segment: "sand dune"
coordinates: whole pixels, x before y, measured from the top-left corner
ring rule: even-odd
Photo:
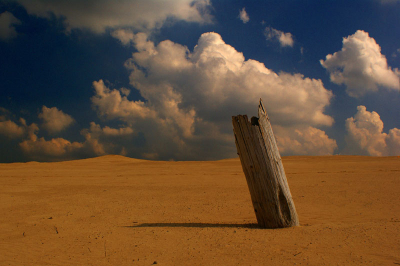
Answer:
[[[118,156],[104,156],[91,159],[53,163],[24,163],[0,164],[0,265],[151,265],[156,263],[160,265],[400,265],[400,157],[372,157],[342,156],[314,157],[285,157],[283,162],[301,226],[287,229],[258,229],[244,175],[238,159],[204,162],[168,162],[137,160]]]

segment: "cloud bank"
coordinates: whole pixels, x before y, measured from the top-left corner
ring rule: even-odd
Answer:
[[[346,127],[348,134],[346,137],[348,148],[347,152],[354,154],[358,154],[374,156],[389,156],[400,155],[400,129],[394,128],[389,130],[389,134],[383,132],[384,125],[378,113],[367,111],[365,106],[361,105],[357,107],[357,112],[354,117],[348,118],[346,121]]]
[[[99,126],[92,122],[90,129],[85,129],[81,131],[81,133],[86,141],[80,142],[73,142],[63,138],[52,138],[48,141],[43,137],[38,137],[39,127],[35,124],[30,125],[27,132],[27,137],[22,140],[19,145],[24,154],[31,160],[44,161],[55,161],[77,159],[92,157],[108,154],[118,154],[118,151],[114,149],[114,144],[110,143],[107,146],[99,142],[100,136],[104,132]],[[127,133],[126,131],[105,127],[104,130],[106,135],[119,136]]]
[[[42,121],[43,122],[41,126],[43,128],[48,132],[51,134],[55,134],[60,132],[69,127],[75,121],[70,115],[66,114],[60,110],[59,111],[56,107],[48,108],[46,106],[42,106],[42,111],[38,116]]]
[[[25,140],[20,143],[20,147],[24,153],[29,155],[29,157],[35,160],[42,161],[53,161],[71,159],[76,159],[78,150],[82,149],[83,144],[76,142],[71,142],[65,139],[61,138],[54,138],[48,141],[43,138],[38,138],[34,134],[31,139]]]
[[[122,128],[118,129],[107,127],[107,126],[102,129],[97,125],[92,122],[90,129],[82,130],[82,134],[85,140],[82,142],[72,142],[66,139],[57,137],[48,140],[43,137],[38,136],[39,132],[43,129],[51,132],[52,135],[60,132],[70,125],[71,121],[75,121],[70,116],[57,109],[56,107],[50,108],[43,106],[42,111],[37,117],[43,121],[40,126],[34,123],[28,125],[25,119],[21,118],[16,122],[12,121],[9,116],[14,117],[8,110],[0,107],[0,112],[4,114],[0,116],[0,136],[4,136],[9,141],[17,144],[28,160],[47,161],[56,161],[92,157],[106,154],[107,153],[117,153],[119,152],[111,148],[114,146],[111,144],[106,147],[98,142],[99,135],[118,137],[133,133],[130,128]],[[95,138],[91,137],[95,134]]]
[[[335,140],[329,138],[324,131],[310,126],[306,127],[299,127],[291,129],[289,128],[284,128],[277,126],[274,131],[276,136],[278,146],[281,153],[287,155],[312,155],[316,156],[325,155],[332,155],[337,148],[337,144]]]
[[[28,13],[43,17],[50,17],[51,13],[64,18],[68,29],[78,28],[81,29],[87,29],[97,33],[102,33],[108,28],[115,28],[132,27],[138,30],[150,30],[161,27],[163,23],[169,19],[182,20],[190,22],[205,23],[210,23],[212,19],[209,9],[211,5],[209,0],[168,0],[164,1],[152,0],[137,0],[133,1],[129,0],[110,1],[106,0],[91,0],[79,1],[59,0],[55,1],[51,0],[15,0],[25,7]]]
[[[224,42],[219,34],[211,32],[202,34],[193,50],[168,40],[156,44],[149,39],[147,34],[123,30],[114,35],[126,45],[133,45],[137,51],[124,64],[130,72],[130,84],[141,93],[143,100],[133,100],[129,99],[130,89],[109,87],[101,80],[93,82],[94,94],[91,98],[92,105],[103,125],[91,122],[88,128],[81,130],[82,141],[72,141],[58,137],[48,138],[39,134],[46,131],[54,136],[67,128],[75,121],[72,117],[55,107],[49,108],[44,105],[38,117],[42,123],[28,125],[22,118],[18,124],[1,115],[0,134],[18,141],[20,148],[28,158],[40,161],[50,161],[82,158],[110,154],[120,154],[140,158],[170,160],[206,160],[236,157],[236,150],[232,131],[231,116],[241,114],[256,115],[258,99],[263,99],[272,122],[282,155],[309,155],[332,154],[337,146],[335,140],[329,138],[321,128],[333,125],[333,118],[325,113],[325,109],[330,103],[332,92],[326,90],[320,80],[307,78],[300,74],[276,73],[257,61],[244,58],[243,54]],[[117,127],[109,127],[108,123],[112,124]]]
[[[20,20],[16,18],[13,14],[7,11],[0,14],[0,40],[7,41],[11,40],[17,36],[17,33],[14,25],[20,24],[21,22]]]
[[[131,30],[119,29],[112,32],[111,31],[111,36],[119,40],[122,44],[126,46],[129,45],[135,36],[133,32]]]
[[[150,154],[152,158],[186,160],[227,158],[236,156],[230,116],[240,114],[255,115],[259,98],[263,98],[273,124],[281,127],[282,136],[288,136],[287,130],[297,129],[299,133],[297,137],[300,144],[308,147],[306,151],[291,149],[288,144],[283,148],[287,154],[312,154],[313,152],[331,154],[336,146],[335,141],[330,139],[318,126],[332,126],[333,118],[323,113],[333,94],[325,89],[321,81],[304,77],[302,74],[275,73],[256,60],[245,60],[244,56],[222,40],[220,35],[211,32],[202,34],[192,52],[186,47],[168,40],[155,44],[143,33],[135,34],[131,39],[137,51],[124,65],[132,71],[130,77],[131,85],[138,89],[144,101],[132,101],[119,89],[107,87],[102,80],[92,82],[96,93],[92,98],[92,104],[101,119],[119,121],[136,132],[144,138],[143,145],[139,147],[133,147],[127,152],[133,156],[142,157]],[[310,135],[315,138],[312,143]]]
[[[10,120],[6,120],[4,121],[0,121],[0,135],[6,136],[7,138],[12,139],[17,139],[22,137],[25,133],[25,128],[22,126],[21,126]]]
[[[400,82],[398,69],[393,70],[389,67],[385,56],[381,54],[381,48],[371,36],[366,32],[359,30],[354,34],[343,39],[343,45],[342,50],[326,56],[326,60],[320,60],[321,65],[330,73],[330,79],[333,83],[346,85],[348,94],[353,97],[359,97],[370,92],[376,92],[380,86],[389,89],[400,90]]]
[[[282,31],[280,31],[271,27],[266,27],[264,31],[264,35],[265,34],[267,40],[271,41],[275,40],[279,41],[280,45],[283,47],[287,46],[292,47],[293,47],[294,43],[293,37],[291,33],[285,33]]]
[[[28,126],[25,120],[26,119],[20,118],[18,122],[13,122],[10,118],[12,115],[10,111],[4,108],[0,107],[0,113],[2,113],[2,115],[0,115],[0,135],[5,137],[10,140],[17,140],[25,137],[38,128],[36,124],[32,124]]]

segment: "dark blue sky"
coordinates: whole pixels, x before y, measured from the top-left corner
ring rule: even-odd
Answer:
[[[82,158],[111,153],[146,159],[202,160],[227,158],[236,156],[230,119],[232,115],[243,114],[256,115],[257,99],[262,97],[270,115],[282,155],[355,154],[381,156],[400,154],[400,87],[399,83],[400,53],[400,1],[359,0],[347,1],[165,1],[162,6],[159,1],[53,1],[40,0],[32,1],[0,1],[0,150],[0,162],[39,160],[43,161]],[[250,67],[249,58],[264,66]],[[239,18],[240,10],[249,20]]]

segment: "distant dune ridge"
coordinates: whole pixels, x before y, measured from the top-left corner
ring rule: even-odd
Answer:
[[[400,210],[399,203],[400,173],[400,157],[331,156],[311,157],[282,157],[290,188],[300,221],[300,226],[283,229],[258,229],[246,181],[238,158],[216,161],[173,162],[140,160],[114,155],[88,159],[50,163],[22,163],[0,164],[0,265],[153,265],[313,265],[400,265]]]

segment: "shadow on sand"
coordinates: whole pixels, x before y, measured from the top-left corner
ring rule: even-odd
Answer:
[[[122,227],[135,228],[140,228],[149,227],[147,228],[156,227],[164,227],[171,228],[175,227],[194,228],[246,228],[259,229],[260,227],[256,224],[250,224],[252,223],[244,224],[239,224],[207,223],[142,223],[140,224],[128,226],[124,226]]]

